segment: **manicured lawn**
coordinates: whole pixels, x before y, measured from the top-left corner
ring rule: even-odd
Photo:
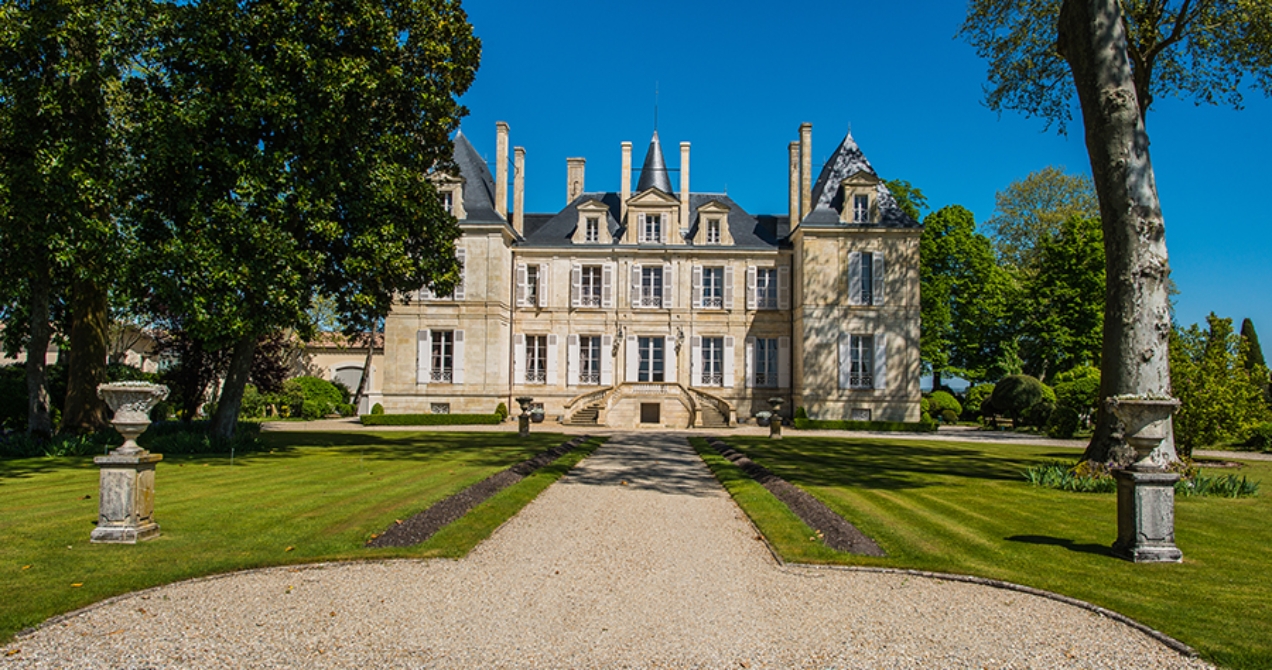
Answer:
[[[757,437],[728,436],[729,443],[780,476],[812,493],[877,541],[889,555],[881,559],[840,554],[808,539],[813,532],[763,489],[695,438],[694,445],[783,557],[791,562],[869,565],[977,575],[1032,586],[1092,602],[1131,617],[1191,645],[1210,661],[1232,668],[1272,668],[1272,468],[1271,463],[1251,462],[1239,472],[1263,483],[1260,497],[1247,499],[1179,498],[1176,507],[1176,538],[1186,562],[1175,565],[1135,565],[1110,556],[1108,547],[1116,537],[1116,497],[1111,494],[1074,494],[1030,486],[1018,475],[1025,467],[1053,460],[1075,460],[1076,451],[1045,447],[786,436],[781,442]]]
[[[168,457],[157,469],[156,518],[163,530],[160,538],[134,546],[89,544],[97,513],[98,475],[91,458],[0,460],[0,594],[0,643],[9,640],[15,632],[54,616],[118,594],[203,575],[257,567],[333,560],[408,557],[461,557],[597,445],[592,441],[497,495],[416,548],[364,548],[371,535],[500,470],[565,441],[566,436],[539,432],[522,441],[513,433],[268,433],[261,436],[275,451],[237,456],[231,468],[228,457]]]

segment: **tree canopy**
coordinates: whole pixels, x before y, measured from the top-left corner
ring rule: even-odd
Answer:
[[[996,207],[994,215],[984,224],[993,239],[1000,258],[1007,264],[1022,267],[1030,265],[1041,242],[1057,233],[1062,223],[1074,216],[1093,218],[1099,216],[1099,206],[1091,180],[1087,176],[1067,174],[1061,167],[1048,166],[1012,183],[995,195]]]
[[[1031,271],[1025,274],[1017,320],[1021,335],[1021,353],[1025,370],[1045,381],[1058,372],[1100,362],[1104,313],[1105,265],[1102,227],[1099,219],[1073,215],[1061,224],[1056,232],[1041,239]]]

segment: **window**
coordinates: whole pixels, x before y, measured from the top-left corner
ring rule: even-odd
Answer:
[[[644,223],[641,232],[641,243],[660,243],[662,240],[662,219],[661,214],[646,214],[644,217]]]
[[[852,408],[850,414],[851,421],[871,421],[871,410],[868,408]]]
[[[663,267],[643,267],[641,271],[641,281],[638,307],[663,307]]]
[[[858,194],[853,196],[853,223],[866,223],[870,222],[870,217],[869,196],[865,194]]]
[[[599,385],[601,381],[601,336],[581,336],[579,340],[579,360],[580,368],[579,385]]]
[[[854,252],[848,254],[849,284],[848,296],[850,305],[863,306],[879,306],[884,304],[885,274],[885,254],[878,252]]]
[[[724,308],[724,268],[719,266],[714,268],[702,268],[702,287],[701,308]]]
[[[435,331],[432,334],[431,368],[429,382],[434,383],[453,383],[454,363],[454,331]]]
[[[708,219],[706,233],[706,244],[721,244],[721,223],[720,219]]]
[[[540,279],[539,265],[526,265],[526,281],[525,298],[526,304],[533,306],[537,306],[541,303],[539,299]]]
[[[602,266],[582,266],[580,277],[580,307],[602,307]]]
[[[758,268],[756,276],[756,295],[757,309],[778,309],[778,272],[776,268]]]
[[[525,347],[526,375],[525,383],[534,384],[545,384],[547,379],[546,371],[547,367],[547,335],[527,335]]]
[[[664,382],[664,349],[665,339],[661,337],[638,337],[639,360],[638,381],[645,382]]]
[[[874,305],[874,253],[862,253],[861,258],[861,304],[866,305]]]
[[[868,389],[874,387],[874,337],[870,335],[852,335],[849,341],[849,388],[856,389]]]
[[[701,386],[723,386],[724,341],[722,337],[703,337],[702,342],[702,365]]]
[[[754,353],[755,358],[754,365],[754,387],[778,387],[778,340],[774,338],[756,338]]]
[[[454,216],[454,191],[449,190],[442,192],[441,197],[443,207],[447,214]]]
[[[432,414],[450,414],[450,403],[430,403],[430,410]]]
[[[600,241],[600,236],[599,232],[600,228],[600,223],[599,218],[593,217],[586,218],[585,237],[585,241],[591,243],[595,243]]]

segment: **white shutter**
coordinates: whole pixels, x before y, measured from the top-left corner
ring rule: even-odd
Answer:
[[[874,367],[874,388],[880,390],[886,389],[886,339],[883,333],[876,333],[875,338]]]
[[[692,301],[691,308],[698,308],[702,307],[703,291],[703,267],[700,265],[694,265],[692,268],[692,282],[693,286]]]
[[[693,336],[691,342],[691,376],[689,382],[690,386],[702,385],[702,336]]]
[[[849,305],[861,305],[862,301],[861,260],[861,252],[850,252],[849,257],[848,275],[849,287]]]
[[[464,384],[464,330],[455,330],[453,334],[452,384]]]
[[[790,310],[790,266],[782,266],[777,269],[778,289],[778,310]]]
[[[578,334],[570,334],[567,339],[567,385],[571,386],[575,386],[579,385],[580,367],[580,343]]]
[[[614,291],[613,287],[615,268],[615,264],[611,262],[603,264],[602,273],[602,307],[607,309],[614,308]]]
[[[538,307],[545,308],[548,306],[549,296],[549,278],[550,264],[539,264],[539,273],[538,280],[539,284],[537,292],[538,294]]]
[[[467,271],[466,268],[466,250],[461,248],[456,250],[457,259],[460,265],[459,279],[454,288],[453,295],[454,300],[465,300],[465,283]]]
[[[746,388],[754,388],[755,362],[755,351],[756,337],[749,337],[745,339],[744,354],[744,359],[746,377],[745,382]]]
[[[724,308],[727,310],[733,310],[733,288],[734,274],[732,265],[726,265],[724,269],[724,283],[723,292]]]
[[[642,213],[637,216],[637,231],[638,243],[645,243],[649,241],[645,238],[646,232],[646,214]]]
[[[605,386],[609,386],[613,384],[613,357],[611,351],[613,344],[613,338],[609,335],[603,335],[601,338],[601,385]]]
[[[640,304],[641,278],[642,269],[640,264],[633,263],[631,270],[631,307],[636,309]]]
[[[838,344],[839,374],[839,389],[847,389],[850,387],[850,377],[852,336],[847,333],[840,333]]]
[[[431,370],[431,332],[428,330],[417,331],[417,384],[424,384],[428,382]]]
[[[791,384],[791,337],[778,337],[778,386],[782,388],[790,388]]]
[[[514,338],[514,384],[524,384],[526,376],[526,338],[524,333],[517,333]]]
[[[662,214],[664,215],[660,215],[660,227],[659,225],[660,238],[658,241],[662,244],[668,244],[669,230],[671,226],[671,221],[668,215]]]
[[[516,267],[516,294],[515,301],[516,307],[526,307],[527,279],[527,273],[526,264],[522,263],[518,263]]]
[[[639,361],[638,340],[636,335],[628,335],[626,343],[626,359],[625,382],[633,382],[638,380],[639,368]]]
[[[734,338],[727,335],[724,339],[724,354],[722,370],[723,378],[723,386],[729,388],[734,387],[734,365],[735,351]]]
[[[663,286],[662,303],[664,309],[673,309],[673,266],[670,264],[663,264]]]
[[[572,264],[571,275],[571,307],[578,308],[581,304],[581,285],[582,267],[579,263]]]
[[[748,266],[746,278],[746,309],[751,310],[756,309],[757,301],[757,270],[756,266]]]
[[[664,337],[664,381],[668,383],[675,383],[677,380],[678,357],[675,351],[675,339],[671,336]]]
[[[884,305],[885,288],[884,254],[880,252],[875,252],[872,257],[873,263],[872,262],[873,274],[872,278],[873,288],[873,305]]]
[[[546,385],[553,386],[557,384],[557,371],[559,342],[556,334],[549,334],[546,339],[547,343],[546,378]]]

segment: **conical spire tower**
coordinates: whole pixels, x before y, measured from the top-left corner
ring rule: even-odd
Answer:
[[[655,129],[642,168],[636,191],[643,192],[650,188],[656,188],[668,194],[674,194],[669,177],[658,134]]]

